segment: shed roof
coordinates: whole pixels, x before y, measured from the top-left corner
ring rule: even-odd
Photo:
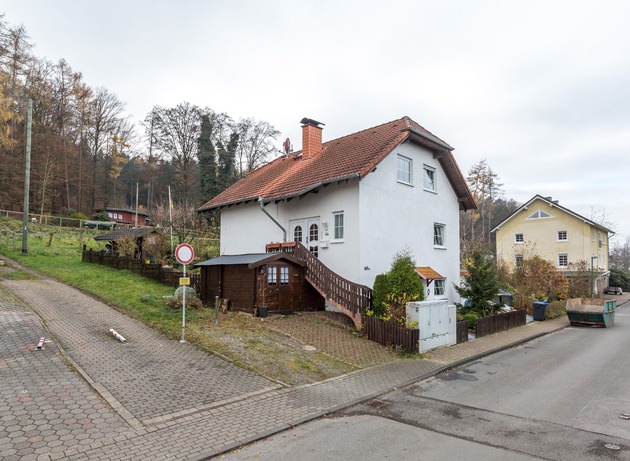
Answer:
[[[95,241],[116,241],[122,238],[129,237],[135,238],[144,236],[145,235],[156,232],[157,233],[161,233],[153,227],[138,227],[136,228],[121,228],[117,229],[113,232],[94,237]]]
[[[230,265],[248,265],[248,268],[253,268],[280,260],[285,260],[299,265],[304,266],[305,262],[285,253],[249,253],[251,254],[231,255],[224,255],[195,264],[194,267],[196,267]]]

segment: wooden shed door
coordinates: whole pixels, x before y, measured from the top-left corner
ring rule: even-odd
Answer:
[[[267,272],[269,288],[276,290],[277,296],[277,309],[281,311],[286,311],[295,309],[299,309],[299,277],[293,276],[297,269],[289,265],[283,265],[281,264],[268,266]]]

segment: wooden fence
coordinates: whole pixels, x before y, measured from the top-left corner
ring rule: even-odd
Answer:
[[[130,257],[120,256],[102,251],[95,251],[90,249],[82,252],[82,262],[102,264],[121,270],[128,270],[140,274],[145,277],[154,279],[163,284],[175,287],[179,287],[179,278],[183,276],[183,271],[168,267],[164,267],[160,264],[148,264],[143,260]],[[197,293],[201,293],[201,277],[197,274],[186,273],[190,280],[190,285]]]
[[[420,333],[418,328],[412,329],[397,326],[391,323],[375,317],[364,316],[364,328],[368,338],[369,339],[387,347],[398,347],[410,353],[417,353],[419,350],[419,345]]]
[[[476,321],[476,337],[478,338],[492,334],[501,331],[525,325],[526,323],[526,310],[516,310],[509,312],[503,313],[487,317],[481,318]]]
[[[468,334],[469,326],[468,321],[463,320],[465,321],[460,321],[456,322],[456,340],[457,344],[459,344],[468,341]]]

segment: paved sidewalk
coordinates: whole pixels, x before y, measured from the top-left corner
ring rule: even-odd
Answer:
[[[189,345],[168,339],[153,330],[76,290],[51,280],[0,281],[0,458],[4,460],[199,460],[208,458],[239,446],[431,376],[444,370],[566,327],[569,323],[565,318],[533,323],[523,327],[432,352],[426,360],[399,360],[310,385],[286,388],[220,360]],[[110,327],[124,331],[130,340],[122,345],[106,333]],[[44,351],[34,350],[37,338],[52,336],[55,342],[47,343]],[[33,311],[44,320],[48,333]]]

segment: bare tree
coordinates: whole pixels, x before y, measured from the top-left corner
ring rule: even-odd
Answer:
[[[96,207],[96,192],[98,185],[98,178],[105,175],[98,175],[98,171],[104,158],[107,144],[117,132],[120,126],[120,122],[123,117],[124,105],[115,94],[111,93],[104,88],[99,88],[95,92],[89,104],[88,133],[87,139],[92,160],[92,169],[91,201],[90,205],[92,210]]]
[[[236,155],[236,159],[239,177],[243,177],[266,162],[272,154],[279,150],[272,144],[280,132],[267,122],[263,121],[258,121],[253,118],[241,119],[237,127],[239,138],[239,142]]]
[[[197,141],[199,136],[201,112],[199,108],[185,101],[172,108],[163,108],[156,105],[149,116],[150,120],[153,151],[156,151],[170,159],[176,170],[176,187],[180,201],[189,204],[193,203],[193,190],[197,176],[195,171],[197,152]]]

